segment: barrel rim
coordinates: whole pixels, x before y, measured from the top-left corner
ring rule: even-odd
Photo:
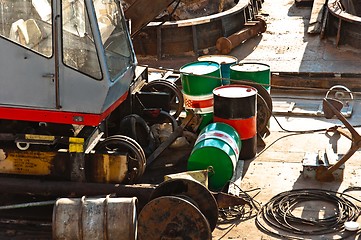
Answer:
[[[199,61],[209,61],[216,62],[222,65],[223,64],[237,64],[239,60],[237,57],[230,55],[214,54],[210,54],[212,55],[206,55],[200,56],[196,59]],[[233,62],[220,62],[212,60],[203,60],[203,58],[208,59],[206,58],[212,59],[210,58],[215,57],[232,59],[235,61]]]
[[[256,94],[254,94],[247,96],[247,97],[256,95],[257,97],[258,91],[255,87],[249,85],[243,84],[231,84],[229,85],[224,85],[217,87],[214,89],[213,90],[213,95],[219,96],[221,97],[225,97],[223,96],[217,95],[216,92],[221,89],[230,88],[240,87],[244,88],[248,88],[252,89],[252,91]],[[235,97],[227,97],[230,98],[242,98],[242,96],[237,96]],[[244,95],[243,97],[245,97]]]
[[[193,74],[194,75],[198,75],[202,76],[213,73],[217,71],[220,71],[220,64],[214,61],[195,61],[188,63],[180,67],[180,74],[189,75]],[[203,72],[201,75],[200,73],[188,72],[184,71],[185,68],[190,66],[194,66],[201,65],[203,63],[209,63],[214,64],[218,67],[217,68],[215,71]]]
[[[262,65],[267,67],[269,68],[261,71],[244,71],[247,72],[259,72],[270,71],[270,67],[271,69],[270,65],[264,63],[254,62],[239,62],[234,64],[233,63],[230,67],[230,70],[237,70],[233,68],[235,67],[233,66],[249,65],[247,64],[252,65],[250,64],[258,65]]]

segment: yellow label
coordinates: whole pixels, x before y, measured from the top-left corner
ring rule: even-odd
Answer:
[[[69,140],[69,152],[83,152],[84,150],[84,140],[85,139],[81,138],[70,137]]]
[[[35,140],[50,141],[54,141],[55,137],[54,136],[44,135],[38,135],[26,134],[25,137],[25,139],[30,140]]]
[[[52,166],[52,162],[56,154],[57,153],[47,152],[28,151],[24,152],[7,152],[6,158],[2,161],[0,161],[0,173],[10,173],[32,175],[48,175],[52,172],[50,170]]]
[[[72,143],[78,143],[81,144],[79,143],[83,144],[84,142],[84,138],[69,137],[69,142]]]

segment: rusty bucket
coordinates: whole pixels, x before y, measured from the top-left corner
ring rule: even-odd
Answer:
[[[104,198],[61,198],[56,201],[53,211],[53,240],[77,239],[78,240],[110,240],[114,239],[121,240],[133,240],[137,239],[137,219],[136,208],[137,198],[111,198],[108,196]]]

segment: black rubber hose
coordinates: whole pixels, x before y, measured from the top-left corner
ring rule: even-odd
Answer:
[[[155,139],[153,134],[150,128],[146,122],[143,118],[136,114],[130,114],[132,115],[125,116],[120,123],[119,129],[119,133],[123,135],[125,135],[132,138],[140,144],[146,156],[149,156],[155,149]]]
[[[332,233],[344,231],[344,223],[348,221],[356,221],[360,213],[360,208],[352,202],[346,198],[348,195],[330,191],[315,189],[299,189],[281,193],[273,197],[268,203],[263,206],[256,219],[256,224],[259,229],[265,233],[279,237],[290,239],[305,239],[304,236],[329,234]],[[309,201],[321,201],[326,202],[334,206],[335,211],[335,215],[323,218],[314,219],[310,219],[294,216],[292,213],[296,206],[303,206],[301,204]],[[285,232],[285,234],[274,231],[272,228]]]

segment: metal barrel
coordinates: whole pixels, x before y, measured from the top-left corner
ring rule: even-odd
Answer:
[[[241,141],[238,133],[234,128],[227,124],[218,122],[219,123],[212,123],[208,125],[203,129],[201,131],[195,143],[188,160],[187,169],[192,170],[212,169],[209,175],[209,189],[217,191],[222,189],[227,182],[232,178],[239,156],[241,147]]]
[[[185,65],[180,68],[181,76],[182,87],[182,91],[184,99],[185,111],[193,110],[195,114],[202,115],[203,119],[198,129],[203,129],[206,125],[212,122],[213,118],[213,96],[212,92],[215,87],[221,86],[222,83],[220,78],[221,76],[220,66],[218,63],[209,61],[194,62]]]
[[[241,80],[255,82],[261,84],[269,93],[271,88],[271,86],[270,88],[271,80],[270,66],[266,64],[262,63],[246,62],[248,63],[240,63],[230,66],[230,73],[231,83],[237,83],[237,80]]]
[[[232,85],[222,86],[213,90],[214,100],[214,122],[222,122],[228,124],[234,128],[238,133],[242,142],[242,148],[240,152],[239,159],[247,160],[255,157],[257,150],[257,133],[256,120],[257,90],[251,86],[233,84]]]
[[[220,64],[222,80],[222,85],[226,85],[230,84],[230,79],[229,81],[230,75],[230,66],[234,64],[238,63],[238,59],[236,57],[228,55],[206,55],[198,57],[198,61],[211,61],[216,62]]]
[[[112,198],[108,197],[104,198],[84,198],[61,198],[56,201],[53,211],[53,240],[77,239],[78,240],[109,240],[113,239],[122,240],[133,240],[137,239],[137,219],[136,208],[137,198]]]

